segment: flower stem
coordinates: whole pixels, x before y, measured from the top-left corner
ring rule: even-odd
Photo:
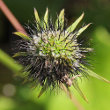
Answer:
[[[4,0],[0,0],[0,8],[4,14],[11,23],[16,30],[25,34],[26,34],[26,31],[25,30],[19,22],[8,8],[4,2],[2,1]]]

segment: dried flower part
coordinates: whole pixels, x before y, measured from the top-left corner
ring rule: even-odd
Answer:
[[[29,30],[32,31],[30,35],[26,35],[22,33],[18,32],[14,33],[19,36],[23,39],[21,43],[19,45],[19,52],[14,55],[14,57],[17,57],[25,66],[24,71],[27,73],[25,77],[28,81],[33,82],[34,82],[35,86],[39,84],[43,87],[39,95],[39,98],[45,90],[50,87],[55,88],[56,86],[60,87],[61,84],[67,88],[74,86],[76,90],[80,93],[82,97],[86,100],[86,99],[79,87],[77,82],[77,78],[83,76],[84,76],[88,73],[92,76],[97,77],[100,79],[103,79],[97,75],[89,70],[89,73],[87,72],[88,70],[84,65],[83,67],[83,59],[86,59],[86,53],[93,51],[91,50],[93,49],[89,48],[82,47],[80,43],[78,43],[77,39],[80,34],[88,28],[90,24],[84,26],[78,30],[76,30],[77,25],[78,25],[83,18],[84,17],[84,13],[70,26],[67,28],[65,27],[64,10],[65,9],[61,10],[61,11],[55,23],[52,23],[52,21],[49,17],[48,13],[48,9],[47,8],[43,20],[40,20],[39,15],[38,17],[38,13],[35,8],[34,11],[36,23],[35,30]]]

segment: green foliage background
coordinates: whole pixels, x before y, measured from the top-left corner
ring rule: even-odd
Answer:
[[[91,63],[93,67],[92,70],[94,71],[98,74],[110,80],[110,25],[109,21],[110,17],[110,1],[108,0],[80,0],[76,1],[70,0],[31,0],[4,0],[4,1],[10,9],[22,24],[26,23],[27,21],[32,19],[33,15],[33,9],[35,6],[41,16],[41,18],[44,14],[46,7],[48,7],[52,16],[55,18],[56,14],[56,12],[58,12],[63,8],[65,8],[65,15],[70,25],[84,10],[85,14],[84,22],[88,23],[91,22],[93,23],[91,27],[82,35],[84,40],[90,39],[89,40],[91,44],[94,49],[94,54],[93,54],[89,57],[90,61],[90,65]],[[30,89],[29,85],[23,84],[20,82],[22,82],[20,78],[14,76],[15,71],[16,72],[20,70],[21,66],[17,64],[15,66],[14,60],[7,55],[7,54],[11,55],[10,51],[9,50],[9,37],[13,37],[12,36],[13,29],[4,16],[0,11],[0,50],[0,63],[0,110],[55,110],[77,110],[77,109],[70,100],[65,93],[61,92],[57,95],[56,91],[51,93],[51,95],[49,91],[45,94],[39,99],[37,97],[39,90],[38,88],[34,89]],[[109,110],[110,108],[110,84],[107,84],[99,80],[92,78],[86,79],[86,78],[81,81],[79,81],[81,87],[87,97],[90,103],[86,103],[79,95],[74,89],[73,94],[77,97],[79,101],[85,109],[86,110]],[[9,97],[4,94],[3,89],[5,85],[10,83],[15,86],[16,91],[14,95]],[[3,52],[5,51],[6,53]]]

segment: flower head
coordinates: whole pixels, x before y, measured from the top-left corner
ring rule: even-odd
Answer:
[[[68,88],[73,85],[80,93],[84,98],[83,94],[79,88],[78,84],[77,83],[77,77],[83,76],[86,74],[85,69],[83,65],[83,60],[86,59],[86,53],[91,51],[93,49],[84,47],[79,43],[78,43],[77,39],[80,34],[87,29],[90,24],[84,26],[79,29],[76,30],[77,25],[78,25],[84,16],[84,12],[71,26],[67,27],[65,25],[64,13],[64,9],[62,10],[61,11],[55,23],[52,23],[52,21],[49,17],[48,13],[48,9],[46,10],[43,21],[42,19],[41,21],[38,15],[38,13],[35,8],[34,11],[36,21],[36,25],[34,30],[30,29],[31,33],[32,34],[26,35],[20,32],[16,32],[14,33],[24,39],[22,41],[20,44],[19,48],[19,52],[14,55],[14,57],[18,57],[18,59],[22,59],[24,66],[25,64],[24,70],[28,73],[26,76],[28,80],[28,81],[35,82],[36,85],[39,84],[42,86],[41,95],[43,90],[44,91],[49,87],[55,88],[55,86]]]

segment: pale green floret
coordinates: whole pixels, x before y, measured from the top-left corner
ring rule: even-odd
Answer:
[[[70,40],[68,38],[65,42],[64,39],[64,34],[63,32],[60,36],[60,40],[59,37],[59,32],[56,32],[56,34],[52,34],[51,32],[48,32],[48,36],[46,36],[46,33],[43,33],[42,35],[42,39],[40,39],[40,38],[36,36],[33,38],[34,42],[39,49],[40,51],[40,53],[44,54],[46,56],[50,55],[56,58],[60,57],[65,58],[72,58],[71,56],[76,54],[76,51],[80,49],[77,47],[77,49],[73,46],[75,46],[79,45],[75,42],[74,41],[70,44],[66,45]],[[38,41],[39,38],[39,43]]]

